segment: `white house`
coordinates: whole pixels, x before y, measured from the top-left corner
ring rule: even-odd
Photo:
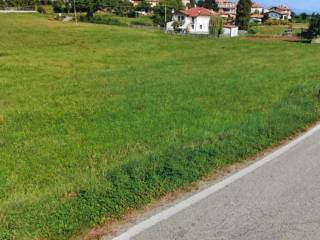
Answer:
[[[237,26],[233,25],[225,25],[223,29],[223,35],[227,37],[235,37],[239,35],[239,31]]]
[[[250,17],[250,22],[252,23],[261,24],[264,17],[264,15],[262,14],[252,14]]]
[[[277,20],[291,20],[292,18],[291,14],[292,16],[291,10],[284,6],[276,6],[278,7],[273,7],[269,9],[269,10],[266,14],[266,15],[268,19]]]
[[[183,32],[185,32],[193,34],[209,34],[209,25],[210,17],[212,16],[216,16],[220,15],[212,10],[211,10],[201,7],[194,7],[196,8],[192,8],[185,10],[179,10],[174,13],[173,17],[172,22],[167,23],[167,30],[173,30],[173,25],[172,27],[173,22],[179,22],[180,26],[179,29]]]
[[[173,25],[175,22],[179,22],[179,27],[180,32],[194,34],[209,34],[209,24],[211,16],[220,16],[220,14],[212,10],[207,9],[202,7],[196,7],[191,9],[175,11],[172,21],[167,23],[166,28],[167,31],[174,31]],[[224,30],[227,36],[238,36],[238,27],[234,26],[227,26]]]

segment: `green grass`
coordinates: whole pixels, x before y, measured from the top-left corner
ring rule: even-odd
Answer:
[[[105,14],[101,13],[99,14],[95,14],[95,16],[89,19],[87,19],[84,21],[100,24],[112,25],[125,26],[146,26],[150,27],[154,25],[153,24],[152,19],[148,16],[141,16],[133,18],[123,17],[110,14]],[[83,14],[84,18],[85,14]]]
[[[260,36],[276,36],[281,35],[285,32],[284,31],[288,29],[288,26],[286,25],[257,25],[252,27],[252,29]],[[293,26],[293,33],[297,33],[295,34],[301,33],[301,30],[307,28],[307,24],[299,23],[294,23]]]
[[[103,16],[108,17],[110,18],[119,20],[122,23],[126,25],[137,25],[137,23],[141,25],[150,26],[154,25],[153,24],[152,19],[148,16],[141,16],[133,18],[123,17],[118,16],[114,15],[105,15]]]
[[[320,46],[314,45],[281,42],[249,41],[238,39],[214,39],[172,36],[153,30],[141,30],[103,25],[66,23],[47,21],[45,17],[29,15],[0,15],[0,218],[0,239],[66,239],[84,229],[101,222],[108,217],[122,215],[127,209],[139,207],[168,192],[187,185],[214,170],[247,158],[287,137],[319,119],[320,111],[317,93],[320,88]]]

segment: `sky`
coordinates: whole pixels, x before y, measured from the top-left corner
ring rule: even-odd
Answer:
[[[287,6],[299,12],[303,11],[312,12],[320,12],[320,0],[254,0],[254,1],[267,7],[270,6],[276,5],[280,5],[282,4]]]

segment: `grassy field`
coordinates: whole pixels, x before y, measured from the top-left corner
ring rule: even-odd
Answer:
[[[252,29],[256,32],[258,36],[278,36],[283,34],[286,29],[288,29],[288,26],[286,25],[257,25],[252,27]],[[292,27],[293,27],[293,33],[297,33],[295,34],[301,33],[301,32],[302,29],[306,29],[308,26],[308,24],[298,23],[294,23]]]
[[[111,26],[54,22],[40,16],[26,15],[0,15],[0,234],[0,239],[66,239],[82,230],[99,223],[112,216],[119,216],[129,209],[139,207],[168,192],[187,185],[214,170],[247,158],[287,137],[319,119],[320,113],[318,94],[320,87],[320,46],[297,43],[254,41],[235,39],[214,39],[172,36],[153,30],[142,30]]]
[[[79,19],[84,22],[88,22],[98,24],[100,24],[121,26],[129,27],[127,26],[137,26],[152,27],[153,25],[152,19],[148,16],[141,16],[132,18],[126,17],[122,17],[111,14],[99,13],[101,14],[95,14],[95,16],[89,19],[85,17],[85,13],[81,14],[84,15]]]

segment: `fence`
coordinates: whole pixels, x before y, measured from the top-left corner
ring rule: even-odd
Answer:
[[[34,6],[18,7],[10,7],[0,6],[0,13],[35,13],[37,12]]]

